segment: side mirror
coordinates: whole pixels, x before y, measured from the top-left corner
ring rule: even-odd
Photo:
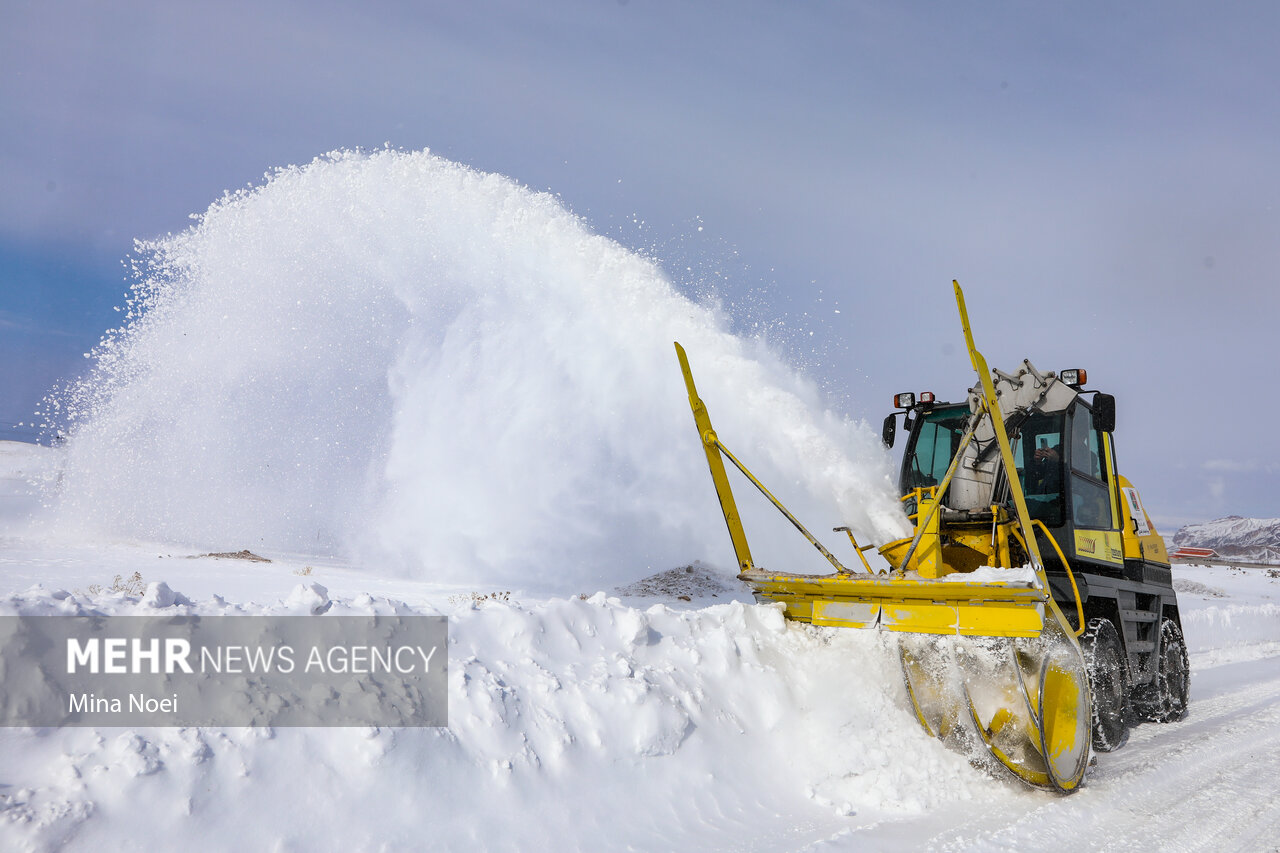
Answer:
[[[889,414],[884,421],[882,429],[882,441],[887,448],[893,448],[896,435],[896,412]]]
[[[1106,432],[1112,432],[1115,428],[1115,398],[1111,394],[1095,393],[1092,404],[1092,425],[1095,430]]]

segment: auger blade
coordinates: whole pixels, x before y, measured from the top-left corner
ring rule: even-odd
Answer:
[[[1038,711],[1041,754],[1054,787],[1063,792],[1075,791],[1083,777],[1088,763],[1092,721],[1087,674],[1083,660],[1068,647],[1055,645],[1043,659],[1040,676]]]
[[[1020,781],[1034,788],[1070,793],[1079,787],[1088,763],[1090,730],[1087,677],[1071,646],[1052,636],[1036,639],[1000,639],[934,638],[903,636],[898,643],[905,687],[914,712],[925,731],[969,756],[975,763],[1008,772]]]

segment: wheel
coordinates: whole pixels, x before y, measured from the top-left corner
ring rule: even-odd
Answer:
[[[1081,638],[1093,700],[1092,719],[1092,741],[1094,749],[1100,752],[1110,752],[1124,745],[1129,736],[1128,711],[1128,684],[1126,658],[1114,623],[1105,617],[1088,621],[1085,633]]]
[[[1174,722],[1184,719],[1188,712],[1189,680],[1189,661],[1182,633],[1177,623],[1170,619],[1165,619],[1161,625],[1159,644],[1159,666],[1155,694],[1146,711],[1149,719],[1158,722]]]

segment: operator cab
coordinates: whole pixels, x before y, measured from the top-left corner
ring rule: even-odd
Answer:
[[[1009,425],[1010,443],[1030,518],[1044,522],[1063,553],[1117,569],[1124,563],[1118,548],[1121,518],[1110,432],[1114,427],[1114,398],[1098,393],[1092,406],[1077,394],[1063,411],[1034,412]],[[910,402],[902,428],[908,431],[899,476],[899,488],[909,515],[916,511],[913,490],[940,485],[960,445],[971,415],[968,403],[923,403],[896,397],[895,403]],[[1007,480],[1002,473],[997,479],[993,502],[1015,513]],[[897,427],[893,413],[886,419],[883,437],[890,447]],[[990,448],[979,447],[980,458],[999,455],[993,439]],[[1059,563],[1052,548],[1045,548],[1042,554],[1050,565]]]

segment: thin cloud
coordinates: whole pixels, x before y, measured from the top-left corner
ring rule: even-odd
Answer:
[[[18,315],[10,311],[0,309],[0,329],[10,332],[23,334],[73,338],[78,336],[60,329],[41,326],[29,318]]]
[[[1275,464],[1267,464],[1252,460],[1213,459],[1205,461],[1201,464],[1202,470],[1218,473],[1235,473],[1239,474],[1262,473],[1275,473],[1280,467]]]

